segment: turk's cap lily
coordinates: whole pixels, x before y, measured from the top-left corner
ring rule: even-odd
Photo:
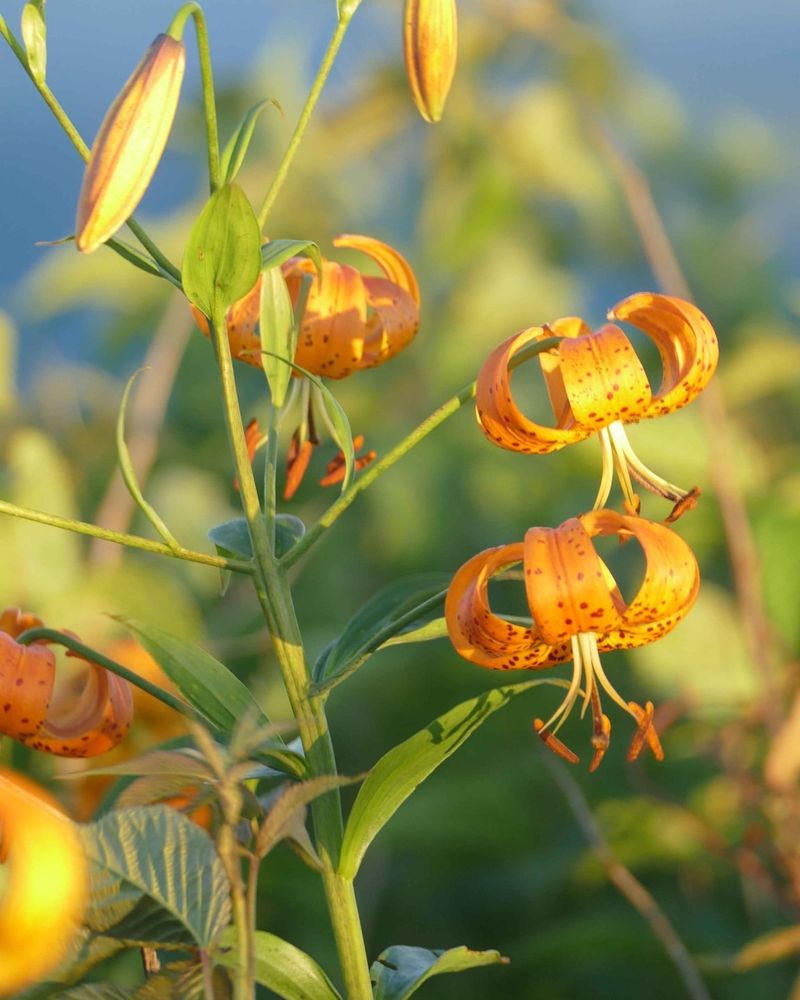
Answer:
[[[435,123],[441,119],[456,67],[457,53],[457,14],[455,0],[406,0],[404,15],[404,52],[407,75],[413,98],[420,115],[428,122]]]
[[[88,896],[88,867],[76,827],[58,808],[50,797],[29,779],[0,767],[0,861],[8,866],[5,891],[0,895],[0,995],[10,995],[46,976],[62,961],[76,936]]]
[[[649,337],[657,347],[664,371],[659,387],[654,390],[628,336],[613,322],[593,331],[578,317],[561,318],[545,326],[528,328],[501,343],[490,355],[479,373],[476,391],[476,414],[479,425],[488,439],[501,447],[524,454],[547,454],[598,433],[603,452],[603,477],[595,508],[600,509],[608,498],[613,468],[619,475],[629,512],[639,511],[630,478],[676,504],[671,520],[691,504],[699,491],[685,491],[658,477],[637,458],[629,443],[623,425],[670,412],[690,403],[705,387],[716,369],[718,354],[717,336],[706,316],[693,304],[671,296],[640,292],[621,301],[609,314],[609,319],[628,322]],[[531,420],[518,408],[511,389],[511,360],[526,345],[555,336],[562,338],[557,348],[538,356],[555,422],[551,427]]]
[[[623,700],[606,676],[598,653],[653,643],[675,627],[691,608],[699,589],[699,569],[689,545],[665,525],[608,510],[597,510],[568,520],[556,528],[537,527],[528,529],[524,541],[489,549],[468,560],[453,577],[445,603],[445,617],[451,641],[462,658],[481,666],[498,670],[543,669],[573,660],[573,674],[564,700],[550,719],[536,727],[551,748],[564,747],[554,736],[581,695],[583,699],[582,715],[591,703],[596,767],[608,743],[610,724],[601,709],[600,692],[605,691],[615,703],[636,720],[638,729],[631,752],[636,756],[646,740],[657,755],[651,710]],[[598,536],[613,536],[624,542],[632,538],[640,545],[645,561],[644,577],[632,599],[627,601],[591,540]],[[531,623],[525,623],[495,614],[489,604],[488,589],[491,578],[521,562]]]
[[[128,683],[99,665],[68,654],[83,663],[83,668],[56,690],[56,657],[44,643],[36,641],[28,645],[18,643],[13,636],[21,633],[20,621],[29,621],[29,627],[42,624],[39,620],[8,608],[0,617],[9,626],[11,633],[0,629],[0,734],[9,736],[36,750],[67,757],[87,757],[102,754],[119,744],[128,732],[133,717],[133,700]]]
[[[419,325],[420,288],[407,260],[394,248],[372,237],[344,234],[333,240],[334,247],[360,251],[373,259],[383,271],[383,276],[362,274],[358,269],[325,259],[320,276],[312,262],[305,258],[292,258],[281,265],[293,304],[297,303],[304,282],[310,282],[294,361],[313,374],[340,380],[356,371],[380,365],[402,351],[415,338]],[[261,368],[259,325],[261,281],[260,275],[256,285],[228,311],[226,322],[232,357]],[[197,326],[208,337],[208,320],[193,306],[192,311]]]
[[[81,252],[91,252],[112,236],[135,210],[146,190],[164,151],[176,112],[185,66],[185,49],[183,43],[168,34],[159,34],[107,112],[91,150],[79,196],[76,224],[76,245]]]

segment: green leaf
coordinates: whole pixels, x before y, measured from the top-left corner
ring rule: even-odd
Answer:
[[[179,812],[164,806],[115,810],[98,822],[83,828],[82,837],[87,856],[101,878],[118,879],[127,887],[149,899],[186,930],[200,947],[208,949],[229,922],[231,913],[229,887],[222,865],[210,838]]]
[[[262,272],[259,328],[263,348],[262,363],[269,384],[273,405],[278,409],[283,406],[291,376],[290,363],[294,356],[297,338],[297,328],[294,321],[293,306],[286,281],[280,268],[274,267]]]
[[[341,405],[333,394],[323,382],[309,373],[303,372],[319,390],[319,396],[312,402],[317,402],[321,405],[315,409],[317,414],[328,428],[329,433],[344,455],[345,463],[345,474],[342,482],[341,493],[345,492],[351,484],[355,468],[355,456],[352,433],[347,415]]]
[[[27,56],[27,62],[33,78],[40,86],[45,80],[47,55],[46,44],[45,0],[32,0],[24,5],[21,17],[21,31]]]
[[[272,104],[280,110],[280,107],[275,100],[263,99],[250,108],[246,113],[226,145],[221,157],[220,170],[225,184],[234,180],[242,165],[251,141],[257,121],[261,113],[268,104]]]
[[[152,625],[126,619],[121,619],[134,633],[186,699],[212,725],[229,734],[244,715],[253,714],[261,724],[268,724],[268,720],[248,689],[227,667],[201,648]]]
[[[112,775],[143,776],[152,775],[181,777],[185,779],[208,780],[213,777],[213,772],[205,761],[190,750],[155,750],[140,756],[117,764],[60,774],[56,776],[61,780],[80,779],[100,775]]]
[[[379,760],[360,789],[347,821],[342,848],[339,872],[344,878],[354,878],[367,848],[380,830],[418,785],[465,742],[494,712],[503,707],[515,696],[536,686],[549,683],[545,680],[534,680],[518,684],[495,688],[456,706],[434,720],[425,728],[389,751]]]
[[[463,946],[446,950],[429,950],[417,947],[393,946],[383,951],[370,969],[374,992],[374,1000],[405,1000],[409,997],[432,976],[457,972],[476,967],[499,963],[506,964],[509,960],[495,950],[479,952],[471,950]]]
[[[748,971],[759,966],[785,960],[800,953],[800,923],[792,926],[777,929],[760,936],[746,945],[733,957],[733,968],[740,972]]]
[[[136,504],[166,544],[175,551],[180,550],[180,545],[156,511],[145,499],[139,485],[136,473],[125,439],[125,421],[130,392],[137,377],[145,369],[139,369],[131,376],[126,385],[121,402],[116,425],[116,440],[119,468],[126,488]]]
[[[301,255],[309,257],[314,264],[319,275],[322,275],[322,259],[319,247],[315,242],[308,240],[284,239],[277,239],[264,244],[261,249],[261,268],[265,270],[276,267],[293,257]]]
[[[233,519],[216,526],[208,532],[208,536],[220,553],[229,556],[251,559],[253,554],[251,541],[246,519],[242,517]],[[302,520],[292,514],[280,513],[275,517],[276,553],[279,558],[304,536],[306,528]]]
[[[443,602],[451,577],[443,573],[427,573],[412,576],[395,581],[375,594],[350,620],[340,636],[323,651],[313,667],[312,676],[320,686],[331,687],[334,680],[339,682],[359,668],[374,652],[394,637],[411,630],[428,614],[436,609]]]
[[[250,291],[258,278],[260,267],[260,229],[251,205],[238,184],[226,184],[211,195],[192,228],[184,255],[182,269],[183,290],[187,298],[214,323],[220,322],[227,309]]]
[[[133,991],[106,983],[84,984],[65,991],[61,985],[59,995],[62,1000],[129,1000],[133,995]]]
[[[340,1000],[340,996],[320,966],[308,955],[290,943],[268,932],[255,931],[255,958],[257,982],[271,990],[284,1000]],[[214,954],[214,960],[227,968],[236,968],[237,962],[235,947],[236,940],[234,929],[230,927],[223,935],[219,947]]]
[[[336,775],[325,775],[288,786],[279,793],[260,828],[256,840],[256,852],[259,857],[264,857],[278,843],[290,834],[298,813],[305,812],[305,806],[318,797],[334,789],[357,782],[361,778]]]

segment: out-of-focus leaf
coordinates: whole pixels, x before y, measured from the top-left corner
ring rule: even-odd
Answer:
[[[21,32],[25,47],[29,69],[34,80],[39,84],[43,84],[45,80],[47,56],[45,10],[45,0],[32,0],[24,5],[21,17]]]
[[[481,695],[463,702],[434,720],[424,729],[389,751],[374,766],[359,792],[347,821],[341,853],[339,871],[345,878],[354,878],[365,852],[376,835],[417,786],[466,741],[494,712],[503,707],[514,697],[547,681],[534,680],[487,691]]]
[[[209,948],[230,920],[230,898],[228,882],[213,844],[207,835],[178,812],[166,807],[152,807],[115,810],[98,822],[83,828],[82,835],[88,858],[101,874],[118,879],[149,899],[187,930],[200,947]]]
[[[252,546],[248,527],[245,518],[236,518],[214,527],[208,532],[208,536],[220,552],[226,555],[242,557],[248,559],[252,558]],[[276,554],[279,558],[289,550],[305,533],[305,525],[301,519],[291,514],[279,513],[275,519]]]
[[[247,111],[222,152],[220,163],[220,170],[225,183],[233,181],[238,173],[244,161],[258,118],[265,107],[269,104],[279,107],[276,102],[268,99],[263,99],[254,105]]]
[[[733,967],[738,971],[746,971],[761,965],[784,960],[800,953],[800,924],[772,931],[755,939],[739,951],[733,959]]]
[[[81,779],[97,775],[129,775],[136,776],[155,775],[175,777],[181,777],[185,779],[208,779],[213,776],[213,772],[204,760],[188,751],[168,750],[156,750],[141,756],[116,764],[68,773],[62,773],[57,776],[63,780],[73,778]]]
[[[326,775],[291,785],[280,792],[270,809],[259,830],[256,841],[256,853],[262,858],[278,843],[290,833],[298,813],[305,810],[305,806],[318,797],[334,789],[357,782],[360,778],[331,775]]]
[[[477,967],[501,963],[506,964],[509,960],[495,950],[478,952],[463,946],[446,950],[429,950],[417,947],[393,946],[381,953],[371,968],[374,1000],[406,1000],[432,976],[462,971]]]
[[[192,228],[183,259],[182,278],[184,291],[189,301],[214,322],[219,322],[229,307],[250,291],[257,280],[260,266],[260,230],[253,209],[243,191],[235,184],[226,184],[211,195]]]
[[[230,670],[200,647],[151,625],[131,620],[124,620],[125,624],[134,632],[145,648],[175,684],[183,696],[214,726],[229,734],[244,715],[253,714],[261,724],[268,724],[268,720],[248,689]]]
[[[16,370],[17,338],[15,326],[7,314],[0,312],[0,415],[6,414],[13,410],[16,403],[16,389],[15,380]]]
[[[278,239],[264,244],[261,249],[262,270],[276,267],[295,256],[307,256],[314,264],[320,275],[322,271],[322,257],[318,246],[315,242],[308,240]]]
[[[270,389],[273,405],[278,409],[283,406],[291,376],[290,363],[294,356],[297,337],[297,329],[294,319],[292,302],[283,272],[278,267],[271,267],[262,273],[260,308],[260,333],[263,350],[262,361]]]
[[[285,1000],[340,1000],[340,996],[320,966],[308,955],[290,943],[272,934],[262,931],[255,931],[256,981]],[[237,961],[235,950],[236,937],[233,928],[229,928],[222,936],[220,943],[214,954],[215,961],[228,968],[234,968]]]
[[[123,988],[107,983],[97,983],[95,984],[84,984],[64,991],[63,985],[59,987],[61,1000],[131,1000],[135,992],[134,988]]]
[[[416,575],[396,581],[379,591],[348,622],[341,635],[322,652],[313,668],[313,677],[318,684],[326,686],[334,680],[342,680],[361,666],[369,656],[389,640],[405,631],[413,635],[412,629],[422,621],[426,615],[435,613],[444,599],[451,577],[443,573],[428,573]]]

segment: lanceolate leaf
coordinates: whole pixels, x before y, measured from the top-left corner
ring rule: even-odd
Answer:
[[[229,669],[200,647],[149,624],[123,619],[183,695],[209,723],[228,734],[244,714],[253,713],[261,724],[268,724],[268,720],[247,688]]]
[[[271,103],[277,107],[277,103],[264,98],[248,110],[229,141],[226,145],[221,157],[220,170],[225,183],[233,181],[238,173],[244,161],[258,118],[266,106]]]
[[[509,962],[498,952],[493,950],[480,952],[473,951],[463,946],[444,951],[438,950],[432,951],[418,947],[394,946],[382,952],[371,968],[374,1000],[406,1000],[426,981],[434,975],[457,972],[481,966]]]
[[[213,843],[207,835],[177,811],[163,806],[117,810],[83,829],[84,845],[89,859],[102,877],[117,878],[126,886],[148,898],[186,929],[200,948],[209,948],[230,920],[230,900],[228,883]]]
[[[262,363],[269,384],[273,405],[279,409],[284,403],[291,375],[290,362],[294,356],[297,336],[292,303],[284,275],[280,268],[273,267],[263,272],[261,285],[260,320],[261,341],[263,346]]]
[[[339,871],[346,879],[355,877],[365,852],[376,835],[399,807],[422,781],[465,742],[493,713],[507,704],[514,696],[548,681],[535,680],[493,689],[462,703],[435,719],[424,729],[392,749],[379,760],[360,789],[348,819],[342,847]]]
[[[319,248],[315,242],[308,240],[278,239],[264,244],[261,249],[262,270],[276,267],[293,257],[300,255],[307,256],[315,265],[318,272],[322,273],[322,260]]]
[[[334,789],[356,782],[359,778],[334,775],[327,775],[308,780],[288,787],[278,795],[260,828],[256,841],[256,853],[263,858],[279,842],[291,833],[294,821],[298,813],[305,810],[305,806],[316,798]]]
[[[284,1000],[340,1000],[340,996],[320,966],[308,955],[288,942],[272,934],[262,931],[255,931],[256,980]],[[235,940],[234,930],[230,928],[223,934],[219,948],[215,951],[214,960],[230,969],[236,965]]]
[[[325,649],[314,665],[313,676],[319,685],[327,687],[334,680],[340,681],[353,672],[374,652],[392,638],[419,625],[428,616],[433,615],[443,602],[451,576],[443,573],[419,574],[396,581],[379,591],[350,619],[340,637]]]
[[[248,199],[237,185],[228,183],[211,195],[192,228],[183,259],[182,278],[184,292],[189,301],[214,322],[220,321],[229,307],[249,292],[257,280],[260,267],[260,232],[257,220]]]

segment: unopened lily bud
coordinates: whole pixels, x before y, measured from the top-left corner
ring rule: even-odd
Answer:
[[[145,192],[164,150],[175,115],[185,66],[184,44],[167,34],[160,34],[154,41],[107,113],[93,145],[84,176],[78,204],[76,227],[76,245],[81,252],[91,252],[113,235],[134,211]]]
[[[455,0],[406,0],[404,19],[404,48],[407,73],[414,101],[420,113],[425,120],[432,123],[440,120],[454,74],[457,56],[457,20]]]

